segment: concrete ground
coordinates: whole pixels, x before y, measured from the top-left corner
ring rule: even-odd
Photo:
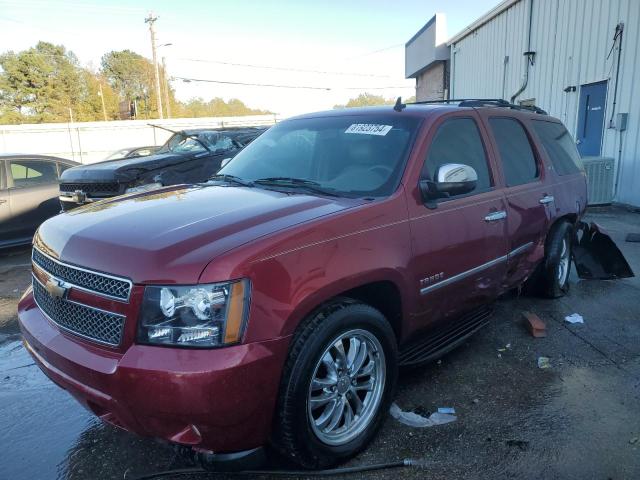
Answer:
[[[612,281],[579,281],[573,276],[570,295],[560,300],[513,298],[500,300],[492,323],[438,363],[402,373],[396,401],[402,409],[433,413],[438,407],[454,407],[459,418],[454,423],[428,428],[410,428],[389,417],[369,448],[348,464],[357,465],[400,460],[406,458],[423,459],[425,469],[407,468],[366,474],[367,478],[493,479],[498,478],[543,479],[628,479],[640,477],[640,278]],[[21,346],[15,314],[18,297],[29,283],[29,249],[15,249],[0,255],[0,479],[41,479],[117,478],[188,465],[168,448],[152,440],[139,438],[97,421],[39,371]],[[640,275],[640,244],[623,241],[628,232],[640,232],[640,215],[617,208],[593,209],[587,217],[605,226],[626,256],[633,269]],[[548,337],[537,339],[530,337],[520,320],[523,309],[534,312],[547,323]],[[572,326],[564,321],[565,315],[579,312],[586,323]],[[539,369],[536,360],[541,356],[550,357],[551,369]]]

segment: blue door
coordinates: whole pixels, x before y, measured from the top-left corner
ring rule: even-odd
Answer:
[[[576,137],[577,148],[581,156],[599,156],[601,152],[601,144],[603,132],[606,101],[607,85],[607,81],[597,83],[582,85],[580,91],[580,99]]]

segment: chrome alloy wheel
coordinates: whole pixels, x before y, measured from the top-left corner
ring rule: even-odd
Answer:
[[[562,241],[562,249],[560,257],[558,264],[557,275],[558,281],[560,286],[564,286],[567,280],[570,264],[570,253],[567,242],[566,237]]]
[[[315,367],[309,389],[307,405],[309,420],[314,433],[320,441],[328,445],[335,446],[346,444],[364,431],[374,418],[383,397],[386,378],[386,364],[384,351],[376,336],[365,330],[358,329],[345,332],[332,341],[322,354]]]

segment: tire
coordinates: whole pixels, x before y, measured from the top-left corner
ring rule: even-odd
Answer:
[[[573,227],[570,223],[563,221],[553,227],[548,236],[545,248],[545,257],[543,261],[539,279],[540,279],[540,290],[543,296],[550,298],[558,298],[567,294],[569,290],[569,278],[571,266]]]
[[[397,375],[397,352],[394,332],[384,316],[377,309],[345,298],[324,307],[306,320],[295,334],[283,372],[272,441],[278,451],[303,468],[315,469],[329,467],[350,458],[365,448],[380,426],[390,406],[395,390]],[[336,346],[340,344],[344,350],[347,366],[351,365],[355,371],[342,370],[339,352]],[[357,389],[358,385],[369,389]]]

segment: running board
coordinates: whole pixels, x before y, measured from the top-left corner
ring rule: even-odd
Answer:
[[[427,332],[418,340],[411,342],[399,351],[399,366],[408,366],[427,363],[440,357],[457,347],[473,334],[488,323],[494,310],[489,306],[483,306],[456,319],[449,321]]]

